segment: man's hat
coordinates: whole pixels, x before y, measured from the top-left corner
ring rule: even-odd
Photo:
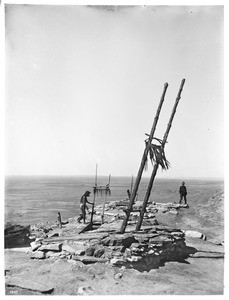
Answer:
[[[90,194],[91,192],[90,191],[86,191],[85,194]]]

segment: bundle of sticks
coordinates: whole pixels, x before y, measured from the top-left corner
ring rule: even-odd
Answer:
[[[168,160],[167,160],[165,155],[164,148],[162,145],[162,140],[161,140],[157,138],[152,138],[158,141],[159,145],[155,144],[151,144],[151,146],[149,150],[149,156],[152,163],[153,164],[157,163],[156,162],[160,165],[163,170],[167,170],[170,166],[170,164]],[[148,162],[146,159],[145,169],[147,170],[148,166]],[[146,142],[144,143],[148,143],[148,139],[144,141]]]

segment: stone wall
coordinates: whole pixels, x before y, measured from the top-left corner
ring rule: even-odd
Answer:
[[[109,262],[114,265],[119,266],[134,267],[138,269],[158,268],[162,264],[167,261],[184,259],[187,255],[184,233],[180,230],[176,230],[163,226],[155,226],[148,230],[122,234],[94,231],[96,232],[91,231],[86,233],[75,235],[71,237],[59,236],[59,238],[37,238],[36,241],[31,243],[31,250],[29,253],[30,258],[35,259],[68,259],[79,260],[86,264],[97,262]]]

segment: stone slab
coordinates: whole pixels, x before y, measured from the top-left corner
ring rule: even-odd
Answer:
[[[185,234],[186,237],[199,238],[199,239],[203,237],[203,234],[200,232],[191,230],[187,230],[186,229]]]
[[[224,258],[224,253],[212,252],[198,252],[200,251],[197,252],[192,255],[190,255],[190,257],[199,258]]]
[[[61,251],[61,245],[63,244],[59,243],[54,243],[56,244],[50,244],[42,245],[39,249],[39,251]]]
[[[49,251],[46,253],[46,258],[53,257],[59,257],[61,254],[61,252]]]
[[[213,252],[224,253],[224,246],[220,245],[217,245],[201,239],[192,238],[188,237],[186,237],[185,241],[187,246],[189,247],[193,247],[194,248],[198,250],[196,251],[209,252]]]
[[[108,261],[108,259],[95,257],[89,256],[78,256],[74,255],[73,257],[72,255],[72,259],[80,261],[84,263],[85,264],[96,263],[98,262],[103,263]]]
[[[63,250],[71,254],[76,254],[76,255],[78,254],[79,255],[85,250],[83,245],[72,245],[74,246],[66,244],[62,246],[62,250]]]
[[[71,236],[66,236],[56,237],[44,240],[48,243],[55,242],[74,241],[80,241],[87,240],[100,239],[105,237],[108,236],[108,233],[103,231],[104,232],[100,232],[96,230],[93,230],[93,231],[86,233],[79,234],[75,234]]]
[[[15,277],[9,277],[6,281],[6,285],[9,286],[16,286],[25,289],[30,290],[37,291],[41,293],[50,293],[55,289],[52,286],[45,284],[26,279]]]
[[[32,252],[32,254],[30,256],[31,259],[44,259],[45,257],[45,253],[42,251],[34,251],[36,252]]]
[[[31,248],[32,251],[36,251],[42,244],[39,242],[33,241],[35,242],[31,242],[30,244]]]

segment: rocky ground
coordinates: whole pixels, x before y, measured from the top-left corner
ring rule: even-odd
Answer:
[[[141,231],[135,231],[136,223],[142,203],[135,203],[125,234],[117,233],[120,229],[127,205],[127,201],[106,203],[103,224],[101,222],[103,211],[103,206],[96,207],[93,228],[89,228],[89,224],[78,224],[76,217],[63,222],[60,228],[57,223],[38,224],[25,228],[25,227],[7,224],[5,231],[5,278],[7,295],[39,295],[43,294],[58,295],[164,295],[223,295],[224,249],[223,241],[209,240],[201,231],[185,230],[166,225],[172,223],[171,218],[176,216],[180,210],[188,209],[188,206],[171,203],[150,203],[147,208]]]

